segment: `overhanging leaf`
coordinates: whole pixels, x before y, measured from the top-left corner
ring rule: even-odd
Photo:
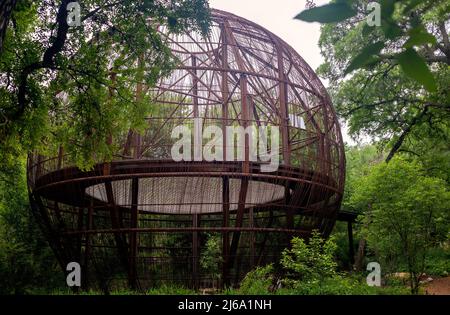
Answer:
[[[308,22],[333,23],[342,21],[356,15],[357,12],[348,4],[344,2],[337,3],[333,3],[305,10],[293,18]]]
[[[393,0],[382,0],[380,1],[381,9],[381,13],[384,18],[391,18],[395,8],[395,1]]]
[[[364,25],[362,30],[362,34],[365,38],[366,37],[372,32],[373,28],[374,27],[369,26],[364,20]]]
[[[410,31],[410,36],[403,46],[406,48],[411,48],[414,46],[416,46],[428,43],[435,44],[436,42],[436,38],[432,35],[427,32],[423,26],[422,26],[415,28]]]
[[[367,46],[363,48],[361,52],[354,58],[353,59],[350,64],[345,71],[345,75],[355,70],[364,66],[368,63],[374,61],[374,60],[373,56],[377,54],[382,50],[384,46],[383,42],[379,41],[379,42],[374,43]]]
[[[408,13],[420,4],[423,3],[423,0],[410,0],[404,8],[403,10],[403,14],[406,15]]]
[[[382,19],[382,28],[386,38],[390,39],[394,39],[398,37],[403,34],[403,32],[401,28],[390,18],[386,18],[388,19]]]
[[[436,92],[436,84],[435,79],[424,60],[417,53],[414,49],[408,48],[403,52],[397,55],[396,57],[404,73],[412,79],[421,84],[430,92]]]

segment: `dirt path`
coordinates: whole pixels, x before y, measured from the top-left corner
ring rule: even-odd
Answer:
[[[450,295],[450,277],[446,277],[444,278],[434,279],[433,281],[429,283],[425,286],[425,290],[426,294],[435,295]]]

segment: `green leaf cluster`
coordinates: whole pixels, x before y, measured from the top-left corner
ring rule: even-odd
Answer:
[[[55,156],[60,146],[81,169],[89,169],[94,163],[110,160],[123,136],[130,129],[140,133],[144,129],[145,119],[155,107],[150,101],[151,97],[147,92],[160,78],[169,74],[179,61],[175,58],[158,28],[165,29],[165,33],[178,34],[185,31],[193,31],[205,35],[209,32],[210,20],[207,0],[140,1],[92,0],[81,2],[81,25],[67,28],[66,21],[58,18],[58,12],[63,12],[68,0],[38,2],[27,0],[17,0],[7,27],[4,44],[0,51],[0,150],[14,157],[18,151],[27,152],[34,151],[47,156]],[[139,87],[144,92],[138,93]]]
[[[347,27],[361,28],[361,40],[364,44],[346,66],[344,75],[362,68],[371,68],[384,60],[386,51],[394,51],[389,54],[389,58],[400,66],[404,74],[421,85],[429,92],[436,92],[438,87],[436,79],[427,63],[426,51],[433,47],[439,47],[436,35],[430,32],[429,17],[433,15],[433,19],[438,19],[445,31],[445,24],[450,8],[448,1],[443,1],[440,5],[432,0],[409,0],[403,1],[379,0],[381,27],[369,26],[367,19],[370,12],[365,12],[369,1],[353,0],[338,0],[322,6],[308,9],[301,12],[294,18],[309,22],[332,23],[339,23]],[[449,59],[448,48],[443,47],[442,52],[447,55],[447,64]],[[445,42],[448,47],[448,34],[444,34],[447,38]]]

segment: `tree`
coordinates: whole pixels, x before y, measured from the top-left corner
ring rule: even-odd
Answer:
[[[385,269],[395,268],[404,263],[410,275],[411,292],[417,294],[419,289],[419,280],[425,269],[425,261],[430,248],[436,245],[439,240],[444,240],[449,232],[449,218],[450,192],[444,180],[427,176],[419,163],[396,157],[388,164],[382,163],[374,167],[368,176],[361,179],[359,184],[351,198],[351,202],[356,208],[364,209],[365,213],[362,219],[365,227],[364,233],[368,243],[368,247],[373,250]]]
[[[0,14],[10,17],[2,21],[1,30],[5,35],[0,57],[0,150],[13,156],[33,150],[46,154],[62,144],[65,152],[71,154],[79,166],[87,168],[97,161],[111,158],[112,144],[107,140],[131,128],[139,129],[143,122],[145,113],[152,109],[147,96],[137,97],[138,84],[142,84],[144,89],[153,86],[160,77],[168,74],[177,62],[157,28],[162,27],[175,33],[191,30],[206,34],[210,24],[207,0],[107,0],[81,1],[80,26],[69,26],[67,20],[69,16],[68,5],[72,0],[46,1],[17,0],[12,6],[2,3]]]
[[[450,119],[450,99],[448,86],[450,85],[450,43],[448,38],[450,3],[446,1],[418,0],[397,1],[389,0],[381,0],[381,27],[369,26],[367,22],[369,0],[338,0],[328,5],[304,11],[296,17],[308,21],[318,21],[324,23],[319,44],[325,61],[318,70],[319,74],[329,80],[331,94],[339,115],[347,121],[353,136],[368,135],[379,140],[386,145],[390,150],[386,157],[387,162],[397,153],[406,148],[411,141],[420,146],[424,145],[421,140],[431,138],[448,139]]]
[[[359,212],[361,210],[352,208],[352,204],[350,202],[351,197],[355,190],[360,185],[359,181],[368,174],[372,166],[380,163],[384,158],[386,154],[377,147],[375,143],[370,145],[354,146],[347,146],[345,151],[346,157],[346,177],[344,191],[344,195],[342,204],[342,208],[348,211]]]

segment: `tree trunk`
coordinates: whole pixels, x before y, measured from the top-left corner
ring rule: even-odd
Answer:
[[[3,46],[5,35],[6,37],[6,32],[12,12],[17,3],[17,0],[2,0],[0,3],[0,54],[2,51]]]
[[[359,243],[357,253],[355,259],[354,269],[359,272],[364,270],[363,264],[364,260],[364,252],[366,244],[366,240],[363,238],[362,237],[359,241]]]
[[[420,281],[420,276],[418,276],[415,274],[416,273],[410,272],[410,282],[411,292],[413,295],[417,295],[419,293]]]

